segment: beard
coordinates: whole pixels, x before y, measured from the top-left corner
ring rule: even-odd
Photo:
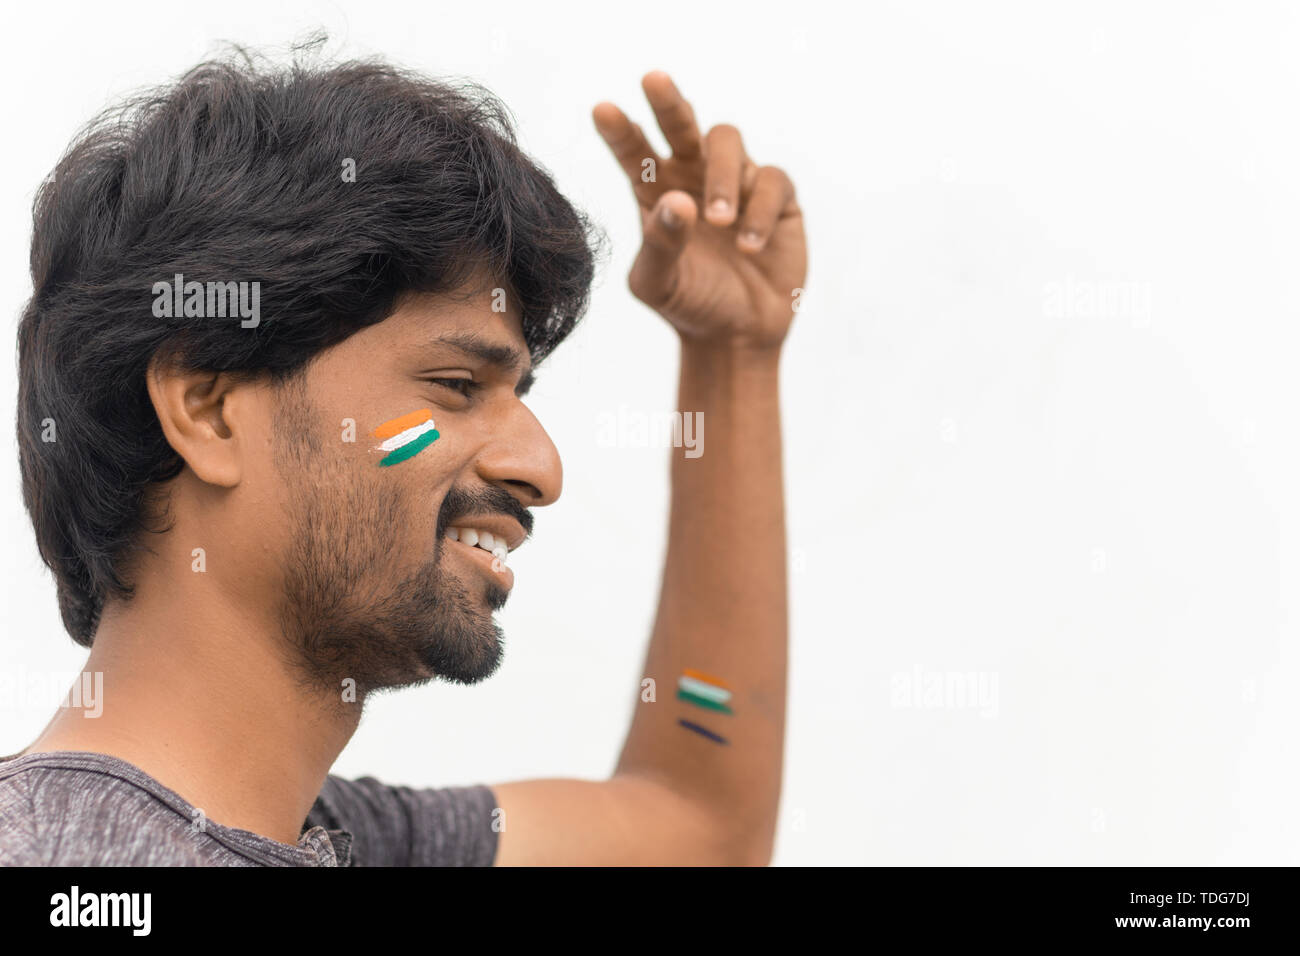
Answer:
[[[313,429],[323,418],[312,413],[300,386],[296,400],[277,417],[276,463],[290,491],[289,512],[291,538],[285,556],[280,624],[292,662],[306,685],[319,692],[342,694],[351,678],[358,702],[373,691],[419,685],[435,678],[473,685],[497,671],[504,653],[504,636],[491,614],[504,605],[509,592],[477,575],[467,583],[444,566],[445,534],[454,519],[466,514],[507,513],[529,528],[532,518],[508,492],[492,486],[474,492],[452,488],[442,502],[427,559],[413,567],[403,564],[412,536],[428,524],[417,519],[421,501],[406,494],[412,484],[377,478],[360,462],[326,454]]]

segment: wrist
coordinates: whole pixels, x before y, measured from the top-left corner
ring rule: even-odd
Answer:
[[[705,340],[679,336],[683,370],[689,365],[709,369],[716,372],[731,371],[774,371],[778,369],[782,350],[782,343],[762,345],[731,340]]]
[[[781,351],[779,347],[764,348],[683,341],[680,358],[680,387],[682,401],[713,405],[720,402],[722,406],[734,404],[758,409],[774,398],[779,388],[779,366]]]

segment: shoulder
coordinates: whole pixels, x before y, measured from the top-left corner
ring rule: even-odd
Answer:
[[[491,787],[480,785],[440,788],[423,788],[383,783],[370,775],[352,780],[329,774],[307,822],[350,832],[353,866],[491,866],[497,851],[499,810]]]
[[[33,754],[0,762],[0,866],[34,866],[208,865],[223,861],[213,859],[212,849],[202,838],[201,821],[191,820],[179,798],[174,802],[132,775],[131,766],[96,754],[64,752]]]

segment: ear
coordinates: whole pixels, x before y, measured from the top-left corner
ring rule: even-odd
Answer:
[[[224,373],[183,370],[166,358],[155,355],[149,364],[146,376],[148,392],[167,441],[201,481],[223,487],[236,487],[242,477],[252,424],[250,417],[257,409],[251,395],[256,387],[251,381]]]

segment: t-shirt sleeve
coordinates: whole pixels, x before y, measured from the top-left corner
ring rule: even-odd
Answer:
[[[352,833],[351,860],[352,866],[493,866],[497,850],[496,800],[492,790],[484,785],[444,788],[418,788],[385,784],[370,776],[352,780],[329,774],[307,822]]]

